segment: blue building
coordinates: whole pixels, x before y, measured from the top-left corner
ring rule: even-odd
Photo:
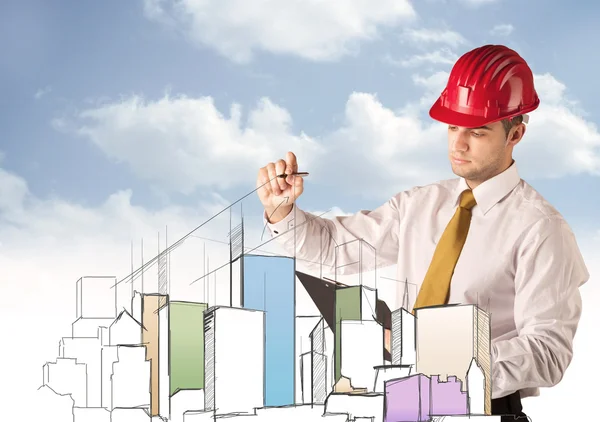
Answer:
[[[265,311],[265,401],[264,406],[280,406],[293,405],[295,401],[295,270],[295,263],[293,258],[276,256],[242,255],[243,286],[243,308]]]

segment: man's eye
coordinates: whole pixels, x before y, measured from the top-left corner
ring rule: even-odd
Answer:
[[[453,131],[457,129],[457,127],[455,126],[449,126],[449,130],[453,130]]]
[[[476,137],[480,137],[484,135],[481,133],[476,132],[472,132],[472,135]]]

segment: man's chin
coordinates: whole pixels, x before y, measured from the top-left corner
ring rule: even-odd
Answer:
[[[464,168],[463,166],[452,164],[451,167],[454,174],[459,177],[464,177],[462,178],[469,179],[474,177],[473,172],[471,172]]]
[[[466,173],[465,169],[461,166],[455,164],[451,162],[451,168],[454,174],[461,177],[464,177],[465,172]]]

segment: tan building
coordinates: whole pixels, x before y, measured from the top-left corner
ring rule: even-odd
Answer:
[[[420,308],[416,310],[416,342],[417,356],[415,373],[421,373],[428,376],[440,375],[440,381],[445,381],[448,376],[455,376],[462,382],[464,392],[467,388],[467,375],[473,359],[482,370],[485,380],[484,404],[485,414],[491,414],[491,356],[490,319],[488,314],[474,305],[449,305]]]

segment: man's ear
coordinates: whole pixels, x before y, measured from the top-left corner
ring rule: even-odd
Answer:
[[[506,140],[506,145],[509,145],[514,146],[519,143],[522,139],[526,131],[526,125],[523,123],[519,123],[519,124],[515,126],[510,130]]]

